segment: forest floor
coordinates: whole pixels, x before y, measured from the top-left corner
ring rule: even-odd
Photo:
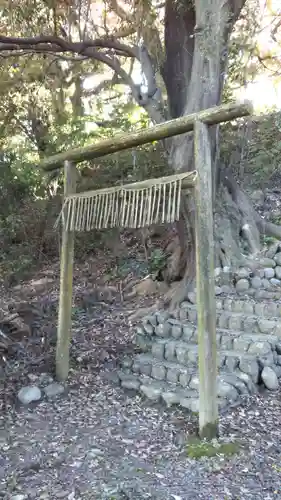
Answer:
[[[156,297],[136,298],[124,302],[117,296],[112,304],[98,302],[88,311],[74,307],[73,316],[73,339],[71,347],[71,372],[63,393],[53,398],[44,397],[38,402],[25,406],[19,403],[17,396],[19,389],[31,383],[38,385],[49,383],[53,378],[54,342],[46,342],[46,334],[51,339],[55,330],[57,318],[56,311],[41,317],[35,333],[9,360],[6,376],[0,391],[0,498],[7,500],[55,499],[82,500],[174,500],[216,499],[257,500],[281,499],[281,392],[265,392],[244,400],[242,404],[220,415],[220,434],[222,439],[234,440],[240,444],[240,452],[231,456],[217,455],[211,458],[192,459],[188,454],[188,438],[197,432],[197,416],[177,409],[166,409],[157,405],[152,405],[135,394],[125,393],[118,384],[116,374],[118,363],[124,354],[134,353],[133,326],[128,319],[139,307],[152,305]],[[103,285],[109,262],[108,256],[100,255],[75,268],[74,297],[91,281]],[[36,291],[36,300],[42,304],[56,302],[58,297],[59,269],[57,264],[42,271],[38,279],[49,279],[48,286]],[[24,283],[9,290],[1,290],[1,303],[26,300],[35,284]]]

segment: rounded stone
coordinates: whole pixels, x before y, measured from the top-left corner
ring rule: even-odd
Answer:
[[[171,325],[167,322],[163,323],[160,323],[155,329],[155,331],[156,335],[160,337],[165,338],[169,337],[170,332],[171,330]]]
[[[44,388],[45,395],[49,398],[52,398],[57,396],[63,393],[65,389],[63,385],[55,382],[50,384]]]
[[[274,269],[269,267],[268,267],[264,269],[265,278],[268,279],[270,279],[274,277],[275,273]]]
[[[261,269],[256,269],[254,273],[254,275],[260,278],[264,278],[265,272],[264,274],[264,270],[263,268]]]
[[[276,373],[277,378],[280,378],[281,376],[281,366],[275,366],[277,365],[271,367],[274,372]]]
[[[244,292],[248,290],[250,286],[248,280],[243,278],[243,279],[238,280],[236,284],[236,291],[239,292]]]
[[[251,359],[243,356],[240,360],[239,365],[240,371],[241,371],[250,375],[255,384],[256,382],[257,384],[259,377],[259,366],[257,360]]]
[[[194,375],[191,379],[190,384],[189,382],[189,387],[192,389],[199,390],[199,377],[196,375]]]
[[[145,323],[143,326],[143,328],[146,334],[148,335],[152,335],[154,332],[154,327],[149,323]]]
[[[266,341],[258,341],[252,343],[249,348],[248,351],[250,354],[256,354],[261,356],[266,354],[271,353],[271,345]]]
[[[21,403],[25,404],[29,404],[34,401],[39,401],[41,398],[41,391],[37,386],[31,385],[30,386],[22,387],[18,393],[18,398]]]
[[[219,380],[217,391],[218,397],[227,398],[227,399],[232,401],[236,400],[238,396],[238,392],[237,389],[228,383],[227,383],[222,380]]]
[[[240,268],[237,272],[237,276],[239,279],[248,278],[249,278],[250,274],[251,271],[245,268]]]
[[[181,386],[186,387],[187,387],[190,381],[190,377],[191,378],[189,374],[184,372],[182,372],[179,377],[179,382]]]
[[[167,371],[165,367],[161,365],[157,364],[152,366],[151,376],[157,380],[164,380],[166,377],[166,373]]]
[[[261,376],[261,378],[266,388],[270,390],[276,390],[280,387],[279,386],[278,378],[274,370],[268,366],[265,366],[262,371]]]
[[[281,266],[277,266],[275,269],[275,275],[277,279],[281,279]]]
[[[270,281],[270,283],[274,286],[279,286],[281,285],[281,281],[279,279],[275,278],[271,278]]]
[[[160,399],[162,391],[160,387],[156,387],[152,385],[144,385],[144,384],[140,386],[140,391],[149,399],[153,401],[157,401]]]
[[[263,280],[262,278],[262,285],[265,290],[268,290],[270,287],[270,283],[268,279],[264,278]]]
[[[162,393],[162,398],[168,407],[170,407],[175,404],[178,404],[180,401],[180,394],[179,396],[176,392],[172,392],[168,391]]]
[[[189,292],[187,296],[187,297],[190,303],[191,302],[192,304],[196,304],[196,293],[194,292]]]
[[[279,252],[274,256],[274,260],[278,266],[281,266],[281,252]]]
[[[268,257],[264,257],[259,260],[260,265],[265,268],[268,267],[272,267],[272,268],[276,267],[276,261],[274,257],[274,259],[266,258]]]
[[[222,294],[222,288],[219,286],[215,286],[215,295],[217,296]]]
[[[280,243],[279,242],[275,242],[270,246],[266,252],[266,257],[273,259],[276,253],[278,252]]]
[[[252,278],[251,283],[252,288],[256,289],[260,289],[262,286],[262,279],[260,277],[256,276]]]
[[[140,386],[140,382],[138,380],[134,379],[128,379],[130,378],[123,380],[121,383],[121,387],[125,388],[123,389],[133,390],[137,391],[138,390]]]

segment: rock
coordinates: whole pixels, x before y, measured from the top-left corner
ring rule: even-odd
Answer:
[[[18,495],[13,495],[11,498],[11,500],[25,500],[27,498],[26,495],[22,494],[16,494]]]
[[[154,342],[152,345],[151,350],[153,356],[158,359],[162,359],[164,358],[165,344],[163,343]]]
[[[265,367],[264,367],[261,374],[261,378],[266,388],[270,390],[276,390],[279,388],[279,384],[277,376],[274,370],[271,368],[267,366]]]
[[[195,375],[194,376],[193,375],[189,384],[189,387],[192,389],[199,390],[199,376]]]
[[[223,381],[232,386],[241,394],[248,394],[249,392],[247,384],[243,380],[243,379],[233,374],[223,373],[222,380],[223,378]]]
[[[263,333],[273,333],[274,330],[276,326],[276,321],[265,318],[259,318],[258,320],[258,324],[260,332]]]
[[[131,357],[127,356],[123,358],[121,363],[123,368],[131,368],[133,363],[133,361]]]
[[[268,267],[264,269],[264,274],[266,279],[270,279],[274,277],[275,273],[274,269],[270,267]]]
[[[248,352],[252,354],[255,354],[263,356],[269,353],[271,353],[271,345],[266,341],[259,341],[257,342],[253,342],[250,346]]]
[[[63,385],[55,382],[50,384],[43,389],[44,391],[44,392],[48,398],[52,398],[57,396],[63,393],[65,389]]]
[[[140,386],[140,382],[138,380],[134,379],[126,379],[121,382],[121,386],[126,389],[131,390],[138,390]]]
[[[265,290],[268,290],[270,287],[270,283],[268,279],[264,278],[263,280],[262,278],[262,285]]]
[[[27,376],[31,383],[32,382],[38,381],[39,375],[37,374],[31,373],[30,372]]]
[[[260,277],[256,276],[254,276],[251,281],[251,284],[252,288],[257,289],[261,288],[262,286],[262,279]]]
[[[157,380],[164,380],[166,377],[166,370],[165,366],[158,364],[154,364],[156,365],[152,365],[152,367],[151,376]]]
[[[20,402],[24,404],[28,404],[34,401],[39,401],[41,398],[41,391],[38,387],[34,385],[32,385],[28,386],[22,387],[18,393],[18,398]]]
[[[280,280],[275,278],[271,278],[270,281],[270,283],[274,286],[279,286],[281,285],[281,281]]]
[[[270,258],[265,257],[260,259],[259,260],[259,265],[264,268],[269,267],[275,268],[276,266],[277,261],[276,261],[274,256],[274,259],[270,259]]]
[[[222,288],[222,293],[225,294],[229,294],[234,290],[228,285],[222,285],[221,290]]]
[[[215,286],[215,295],[217,296],[222,294],[222,287],[218,286]]]
[[[239,366],[239,370],[251,376],[253,382],[257,383],[259,378],[259,369],[258,362],[255,360],[248,358],[244,356],[240,359]]]
[[[144,323],[143,326],[143,328],[146,334],[151,335],[153,335],[154,331],[154,327],[149,323]]]
[[[231,274],[230,267],[226,266],[223,269],[223,271],[220,276],[220,281],[221,285],[229,285],[231,281]]]
[[[174,392],[170,392],[168,391],[162,393],[162,398],[165,402],[168,407],[170,407],[175,404],[178,404],[180,401],[180,395]]]
[[[257,269],[254,271],[254,275],[260,278],[264,278],[264,269]]]
[[[243,268],[241,268],[237,271],[237,275],[238,279],[249,278],[250,276],[251,271],[249,269]]]
[[[227,399],[232,401],[236,400],[238,396],[238,392],[235,387],[227,383],[222,380],[219,380],[218,385],[217,393],[218,397],[227,398]]]
[[[156,328],[155,326],[155,331],[156,335],[160,337],[165,338],[169,337],[171,329],[171,327],[170,323],[166,322],[164,323],[160,323]]]
[[[274,261],[276,262],[277,266],[281,266],[281,252],[278,252],[274,257]]]
[[[277,378],[280,378],[281,376],[281,366],[277,366],[275,365],[271,367],[272,369],[276,374]]]
[[[254,190],[250,196],[253,202],[259,205],[262,205],[264,203],[265,199],[265,195],[263,191],[261,190]]]
[[[182,329],[181,325],[173,325],[172,327],[172,331],[171,333],[173,338],[178,339],[181,337],[182,333]]]
[[[250,286],[249,283],[250,282],[246,279],[241,279],[237,281],[236,286],[236,291],[239,292],[244,292],[248,290]]]
[[[273,244],[268,248],[268,249],[265,254],[265,256],[271,259],[274,259],[275,254],[278,252],[279,246],[279,244],[281,243],[277,242]]]
[[[192,304],[196,304],[196,293],[194,292],[189,292],[187,296],[187,297],[190,303],[191,302]],[[182,307],[182,304],[181,305]]]
[[[144,384],[140,386],[140,391],[149,399],[154,401],[158,401],[160,398],[162,391],[160,387],[156,387],[152,385],[144,385]]]
[[[257,393],[257,387],[253,382],[252,378],[246,373],[239,370],[234,370],[234,374],[244,382],[247,386],[250,393],[250,394],[254,394]]]
[[[275,270],[275,274],[276,278],[281,280],[281,266],[276,266]]]
[[[161,324],[165,323],[168,318],[170,317],[170,313],[167,311],[160,311],[156,313],[156,317],[159,324]]]

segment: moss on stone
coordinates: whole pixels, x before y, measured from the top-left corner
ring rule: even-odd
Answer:
[[[230,456],[235,454],[239,452],[239,444],[236,442],[226,442],[210,441],[202,440],[198,437],[193,437],[188,439],[186,447],[187,455],[190,458],[198,459],[202,457],[212,457],[220,454],[223,455]]]
[[[200,431],[200,435],[201,439],[205,439],[210,440],[215,438],[218,437],[218,422],[216,421],[217,422],[206,424]]]

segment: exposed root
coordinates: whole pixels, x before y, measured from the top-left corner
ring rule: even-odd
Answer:
[[[257,241],[255,232],[252,229],[248,223],[247,223],[243,225],[242,230],[242,234],[246,241],[247,241],[251,254],[254,255],[258,254],[260,250],[260,243],[261,242]]]
[[[217,196],[215,219],[215,267],[222,267],[227,266],[232,267],[247,266],[251,267],[255,266],[257,256],[261,251],[261,245],[260,238],[261,234],[281,239],[281,227],[262,219],[252,205],[250,200],[237,183],[230,172],[226,171],[221,180],[222,184]],[[195,257],[194,232],[190,225],[194,219],[191,206],[189,201],[185,201],[184,207],[185,231],[184,235],[182,223],[178,228],[178,245],[175,249],[169,260],[172,265],[169,273],[167,268],[165,279],[170,282],[182,276],[182,265],[184,260],[185,264],[184,276],[179,282],[175,283],[171,289],[165,296],[165,301],[170,303],[170,309],[175,309],[186,298],[189,291],[193,288],[195,279]],[[183,236],[185,236],[187,243],[183,244]],[[188,209],[191,216],[188,220]]]
[[[258,213],[255,213],[255,221],[258,227],[261,234],[273,237],[279,239],[281,239],[281,226],[275,224],[265,220],[260,217]]]

